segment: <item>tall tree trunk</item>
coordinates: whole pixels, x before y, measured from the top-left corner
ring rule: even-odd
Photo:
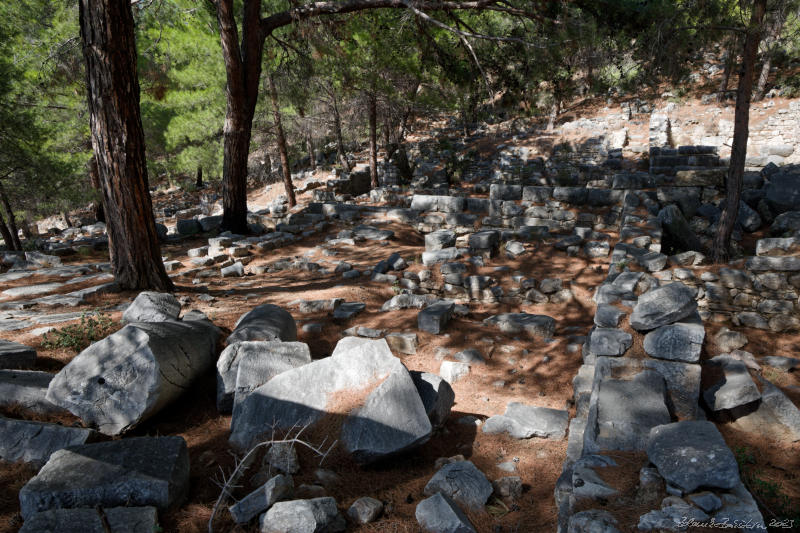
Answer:
[[[368,96],[369,135],[369,141],[370,145],[369,150],[370,153],[369,158],[371,185],[372,190],[378,188],[377,157],[377,97],[372,91]]]
[[[547,129],[548,133],[553,131],[559,115],[560,114],[561,102],[560,98],[554,94],[554,99],[548,119]]]
[[[395,150],[391,145],[391,127],[390,122],[389,111],[387,110],[385,118],[383,122],[383,127],[384,147],[385,153],[384,162],[389,163]]]
[[[331,92],[331,99],[332,103],[331,107],[334,119],[334,132],[336,137],[338,156],[343,167],[346,172],[350,172],[351,168],[349,161],[347,158],[343,139],[341,123],[341,119],[336,98],[335,92]]]
[[[743,183],[743,179],[749,133],[749,115],[752,93],[755,67],[767,0],[754,0],[750,19],[745,38],[742,69],[739,77],[734,120],[734,131],[729,170],[726,182],[727,189],[725,203],[713,244],[712,256],[715,263],[727,262],[730,255],[730,239],[737,219]]]
[[[203,187],[203,169],[201,165],[197,165],[196,177],[195,186],[198,190],[199,189]]]
[[[737,36],[731,36],[729,42],[728,49],[725,56],[722,79],[717,90],[717,101],[722,102],[725,98],[727,92],[731,74],[737,54],[738,43],[739,41]]]
[[[95,218],[96,221],[105,223],[105,210],[103,204],[103,199],[104,197],[100,180],[96,157],[93,155],[89,162],[89,168],[88,170],[91,184],[98,197],[97,201],[93,202]]]
[[[298,107],[298,114],[301,120],[301,126],[304,132],[305,138],[306,149],[308,153],[310,167],[314,172],[316,169],[316,160],[313,141],[312,130],[310,123],[305,120],[305,111],[303,107]]]
[[[296,205],[295,194],[291,176],[291,169],[289,165],[288,150],[281,119],[280,111],[276,87],[272,75],[268,73],[267,78],[268,88],[271,101],[274,123],[275,123],[278,148],[280,156],[282,169],[282,176],[290,208]]]
[[[0,233],[5,243],[7,249],[13,251],[18,250],[15,244],[9,228],[6,223],[5,219],[0,211]]]
[[[0,185],[0,199],[8,217],[8,224],[14,246],[14,250],[22,250],[22,246],[19,237],[19,231],[14,213],[9,200],[2,185]]]
[[[120,288],[136,290],[144,289],[173,290],[173,285],[163,266],[153,212],[146,166],[144,138],[139,107],[140,92],[137,74],[137,61],[133,19],[130,3],[110,0],[79,0],[80,31],[86,68],[92,143],[103,193],[112,271]]]
[[[764,39],[765,44],[761,69],[756,86],[755,92],[753,97],[754,101],[759,101],[763,99],[771,67],[772,60],[776,47],[776,43],[779,39],[784,25],[787,13],[787,5],[783,2],[774,14],[774,19],[767,24],[767,34]]]
[[[265,36],[260,27],[261,0],[244,0],[243,4],[241,45],[239,40],[233,0],[216,0],[216,4],[222,50],[226,69],[226,97],[227,105],[224,134],[223,185],[223,214],[222,227],[235,233],[248,233],[247,218],[247,167],[253,120],[258,93]]]

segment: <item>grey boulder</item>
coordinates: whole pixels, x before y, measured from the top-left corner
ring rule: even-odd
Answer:
[[[442,300],[433,303],[422,310],[418,315],[417,320],[419,330],[434,334],[440,334],[444,329],[452,316],[455,306],[451,301]]]
[[[592,398],[594,406],[590,406],[590,414],[584,438],[584,449],[636,451],[645,448],[651,428],[671,422],[671,418],[666,402],[666,386],[664,378],[655,370],[644,370],[629,380],[607,378],[600,381]],[[586,440],[590,440],[590,445],[586,445]]]
[[[361,406],[345,416],[340,437],[341,444],[358,462],[367,463],[405,451],[427,441],[432,429],[422,401],[411,376],[399,359],[393,356],[384,339],[372,340],[355,337],[346,337],[339,341],[331,356],[279,374],[247,396],[233,415],[230,442],[236,448],[244,450],[272,431],[273,425],[280,430],[319,422],[333,406],[328,405],[329,398],[341,392],[371,389]]]
[[[465,514],[451,498],[445,494],[437,493],[417,504],[415,516],[422,530],[428,533],[477,533]]]
[[[216,363],[217,375],[217,407],[220,412],[227,413],[232,412],[235,396],[241,396],[241,399],[276,375],[311,362],[310,350],[305,343],[274,341],[245,341],[231,344],[225,348]]]
[[[760,399],[761,395],[748,370],[746,364],[730,355],[721,355],[710,359],[707,363],[710,368],[716,369],[712,376],[708,386],[703,392],[703,398],[708,406],[715,412],[734,409],[752,404]]]
[[[450,384],[443,378],[435,374],[425,372],[411,371],[410,373],[424,406],[426,412],[433,428],[437,428],[443,426],[447,419],[455,400],[455,394]]]
[[[348,516],[357,523],[362,524],[373,522],[378,519],[383,511],[384,506],[382,502],[374,498],[368,497],[362,497],[355,501],[348,510]]]
[[[246,523],[270,508],[278,501],[291,497],[294,490],[294,484],[291,476],[287,476],[279,474],[268,481],[262,486],[252,492],[240,500],[235,504],[229,507],[231,515],[237,524],[241,524]]]
[[[693,492],[700,487],[730,490],[740,484],[738,467],[735,457],[712,422],[704,421],[682,421],[655,427],[651,430],[646,450],[648,458],[656,467],[660,475],[669,483],[687,493]]]
[[[457,461],[445,465],[429,480],[423,491],[426,496],[431,496],[437,493],[442,493],[451,498],[464,507],[474,510],[482,510],[486,502],[493,492],[492,486],[484,474],[470,461]]]
[[[110,531],[114,533],[152,533],[158,529],[158,516],[156,507],[114,507],[105,509],[87,508],[65,509],[55,509],[36,513],[26,519],[19,533],[106,533]]]
[[[39,466],[43,466],[54,452],[67,447],[86,443],[94,440],[96,434],[92,429],[73,427],[67,427],[55,424],[31,421],[18,420],[0,417],[0,459],[7,462],[12,463],[19,461]]]
[[[339,512],[334,497],[321,497],[307,500],[293,500],[274,504],[260,519],[260,532],[265,533],[334,533],[345,531],[346,527],[345,519]]]
[[[88,423],[95,424],[100,432],[109,435],[117,435],[137,425],[179,397],[198,377],[211,368],[215,355],[219,330],[207,320],[192,321],[175,321],[134,323],[90,346],[78,355],[55,376],[50,383],[46,397],[52,403],[68,410]]]
[[[484,320],[484,324],[497,327],[503,332],[508,333],[520,333],[524,332],[534,337],[549,338],[553,336],[555,329],[555,319],[545,315],[540,315],[525,313],[505,313],[491,316]]]
[[[630,323],[633,328],[639,331],[649,330],[676,322],[694,313],[697,308],[693,290],[682,283],[676,282],[649,291],[640,297],[630,317]]]
[[[660,327],[646,334],[644,338],[643,346],[646,353],[655,358],[693,363],[699,360],[703,342],[705,338],[705,329],[702,324],[682,323],[676,323]]]
[[[569,420],[568,412],[544,407],[532,406],[516,402],[512,402],[507,405],[504,415],[495,415],[486,420],[482,427],[483,432],[488,434],[506,432],[516,439],[523,439],[537,437],[558,440],[562,439],[565,435]]]
[[[590,353],[596,356],[621,356],[630,348],[633,342],[632,335],[622,330],[613,328],[594,328],[591,333],[589,339],[589,349]]]
[[[29,369],[34,367],[37,354],[35,349],[16,342],[5,340],[0,340],[0,368],[7,369]]]
[[[159,322],[167,320],[176,320],[180,314],[181,304],[174,295],[167,293],[163,293],[148,291],[140,293],[122,315],[122,319],[123,323],[145,322]]]
[[[122,440],[69,447],[55,452],[35,477],[28,481],[19,492],[20,510],[25,520],[37,512],[61,508],[135,506],[151,506],[164,510],[179,504],[187,494],[189,478],[189,458],[186,444],[182,437],[136,437]]]
[[[297,340],[297,329],[295,321],[291,314],[281,307],[271,304],[263,304],[254,308],[239,318],[235,325],[235,329],[225,342],[230,345],[235,342],[262,340],[277,340],[288,342]]]
[[[619,533],[618,523],[612,514],[606,510],[591,510],[581,511],[574,514],[569,518],[567,533]]]

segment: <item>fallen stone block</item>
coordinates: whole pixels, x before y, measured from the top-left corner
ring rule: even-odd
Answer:
[[[42,414],[65,413],[64,409],[53,404],[46,399],[47,390],[54,374],[39,371],[19,370],[0,370],[0,406],[9,407],[17,406],[29,411]]]
[[[439,335],[445,328],[452,316],[455,305],[452,301],[438,301],[426,307],[419,313],[417,318],[418,324],[418,328],[422,331]]]
[[[26,519],[19,533],[110,533],[151,533],[158,530],[158,516],[156,507],[113,507],[111,508],[99,508],[55,509],[36,513]]]
[[[140,293],[122,315],[122,319],[123,323],[143,322],[159,322],[167,320],[177,320],[180,313],[181,305],[174,295],[167,293],[161,293],[149,291],[145,291]]]
[[[271,341],[276,340],[288,342],[297,341],[297,329],[295,321],[291,314],[281,307],[271,304],[263,304],[254,308],[240,317],[236,323],[233,331],[226,341],[227,345],[242,341]]]
[[[109,435],[117,435],[130,429],[151,416],[182,395],[195,379],[211,368],[215,356],[219,330],[209,321],[168,321],[157,323],[132,323],[101,341],[94,343],[78,355],[54,377],[49,386],[46,397],[48,401],[71,412],[86,422],[97,426],[100,432]]]
[[[417,506],[415,516],[422,530],[428,533],[477,533],[469,519],[453,500],[445,494],[438,492],[432,496],[420,502]]]
[[[411,371],[411,375],[432,426],[436,428],[443,426],[447,419],[455,400],[455,394],[448,381],[437,375],[425,372]]]
[[[640,296],[638,301],[630,317],[630,323],[633,328],[639,331],[649,330],[676,322],[693,314],[697,308],[693,290],[682,283],[677,282],[653,289]]]
[[[227,413],[232,411],[235,397],[240,397],[238,403],[253,390],[275,376],[288,370],[312,362],[309,349],[306,343],[273,341],[246,341],[234,343],[225,348],[216,363],[217,373],[217,407],[220,412]]]
[[[598,383],[597,392],[592,397],[584,440],[584,448],[593,452],[609,450],[636,451],[643,450],[647,443],[650,431],[654,427],[669,423],[672,419],[667,405],[666,386],[664,378],[657,372],[652,370],[644,370],[629,380],[605,378]]]
[[[455,461],[444,466],[432,477],[426,485],[423,492],[427,496],[441,493],[451,498],[459,504],[472,510],[482,510],[486,502],[493,492],[492,486],[484,474],[470,461]]]
[[[705,329],[702,324],[686,323],[676,323],[657,328],[646,334],[643,343],[644,350],[650,356],[662,359],[695,363],[699,360],[703,342],[705,338]]]
[[[230,506],[229,510],[234,520],[237,524],[244,524],[271,508],[276,502],[291,497],[294,490],[294,484],[291,476],[280,474],[270,479],[269,481],[240,500],[235,504]]]
[[[482,431],[488,434],[506,432],[516,439],[523,439],[537,437],[558,440],[562,439],[565,435],[569,421],[569,415],[567,411],[528,405],[516,402],[508,403],[504,415],[495,415],[486,420],[482,427]]]
[[[54,452],[36,476],[27,482],[19,492],[20,512],[25,520],[37,512],[62,508],[136,506],[152,506],[164,511],[182,502],[188,492],[189,474],[189,458],[186,443],[182,437],[136,437],[122,440],[74,446]]]
[[[265,533],[297,533],[301,532],[318,533],[338,533],[346,530],[346,522],[343,516],[339,513],[335,499],[331,497],[322,497],[308,500],[295,500],[275,503],[266,513],[261,516],[260,523],[260,532]]]
[[[357,462],[368,463],[399,453],[423,443],[429,438],[432,428],[421,399],[411,376],[400,360],[393,356],[384,340],[370,340],[357,337],[346,337],[339,341],[331,356],[281,373],[248,395],[233,414],[230,444],[240,450],[247,449],[274,429],[282,430],[315,423],[324,418],[329,409],[328,400],[339,392],[370,390],[360,407],[345,415],[339,440],[343,447]]]
[[[503,333],[520,333],[524,332],[534,337],[548,338],[552,338],[555,331],[555,319],[545,315],[540,315],[525,313],[506,313],[498,315],[494,315],[484,320],[484,324],[498,327]]]
[[[90,442],[96,438],[96,433],[91,429],[72,427],[67,427],[56,424],[11,419],[0,416],[0,459],[10,463],[19,461],[40,466],[44,465],[55,451],[71,446]]]
[[[32,369],[35,363],[37,354],[35,349],[16,342],[5,340],[0,340],[0,368],[5,369]]]
[[[387,334],[385,338],[389,346],[393,351],[405,354],[415,354],[417,349],[418,343],[417,333],[398,333],[396,332]]]
[[[646,451],[649,459],[656,467],[660,475],[669,483],[686,493],[694,492],[699,487],[730,490],[740,484],[738,467],[735,457],[712,422],[704,421],[683,421],[654,427],[650,432]]]
[[[715,371],[703,393],[703,397],[706,403],[714,412],[727,411],[735,417],[743,410],[747,409],[749,405],[761,399],[761,395],[749,372],[745,363],[729,355],[720,355],[711,359],[706,363]]]

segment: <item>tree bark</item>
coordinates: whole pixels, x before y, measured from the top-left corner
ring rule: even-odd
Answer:
[[[370,92],[368,96],[369,135],[369,141],[370,145],[369,150],[370,153],[369,158],[371,185],[372,190],[378,188],[377,157],[377,99],[374,92]]]
[[[754,0],[749,24],[746,31],[742,67],[739,78],[734,119],[734,131],[729,170],[726,181],[727,192],[723,210],[713,244],[712,253],[713,261],[717,263],[727,262],[730,255],[730,239],[737,220],[742,189],[749,133],[749,115],[757,54],[762,32],[762,28],[767,0]]]
[[[96,158],[93,154],[89,162],[89,169],[88,169],[90,181],[93,188],[96,192],[98,197],[97,201],[93,203],[95,217],[96,221],[105,223],[105,210],[103,204],[103,198],[102,187],[100,181]]]
[[[239,40],[233,0],[218,0],[216,4],[222,50],[226,69],[226,92],[227,108],[224,129],[223,190],[223,213],[222,228],[241,234],[248,234],[247,217],[247,167],[252,128],[262,64],[264,36],[260,28],[261,0],[244,0],[243,7],[241,44]]]
[[[14,213],[9,200],[2,185],[0,185],[0,199],[6,212],[8,219],[8,225],[14,247],[14,250],[22,250],[22,246],[19,237],[19,231]]]
[[[197,189],[199,189],[203,187],[203,170],[201,165],[198,165],[196,173],[196,180],[195,185]]]
[[[17,250],[10,230],[7,225],[5,219],[0,211],[0,233],[5,243],[7,249],[13,251]]]
[[[559,115],[560,114],[561,102],[560,98],[554,94],[554,99],[548,119],[547,129],[548,133],[553,131]]]
[[[768,25],[768,32],[764,40],[765,48],[763,56],[763,60],[754,95],[754,101],[759,101],[763,99],[771,67],[773,54],[775,53],[776,43],[780,37],[786,17],[787,5],[785,3],[776,10],[774,19]]]
[[[174,288],[162,262],[149,189],[146,165],[144,138],[139,105],[140,91],[137,74],[137,60],[133,18],[130,3],[110,0],[79,0],[80,31],[85,59],[92,144],[97,163],[98,175],[103,194],[112,271],[120,288],[133,290],[150,289],[168,291]]]
[[[728,88],[731,73],[735,62],[737,45],[739,41],[737,36],[730,37],[730,43],[725,58],[722,80],[717,90],[717,101],[721,103],[725,98]]]
[[[289,165],[288,150],[281,119],[280,111],[276,87],[272,75],[268,73],[267,78],[268,88],[271,101],[274,122],[276,129],[277,144],[281,161],[283,182],[284,182],[286,193],[290,207],[294,207],[296,204],[295,194],[291,176],[291,169]]]
[[[306,148],[309,156],[309,162],[312,172],[316,170],[316,161],[313,140],[312,129],[309,122],[305,120],[305,111],[303,107],[298,107],[298,113],[302,123],[302,128],[304,131]]]
[[[343,167],[346,172],[350,172],[351,168],[349,161],[347,158],[343,139],[341,123],[341,119],[336,98],[335,92],[331,92],[331,99],[332,103],[331,107],[334,119],[334,132],[336,137],[338,156]]]
[[[411,7],[407,0],[374,0],[320,1],[303,4],[292,3],[290,8],[261,18],[261,0],[243,0],[242,35],[240,48],[233,0],[215,0],[227,80],[226,91],[227,108],[224,132],[223,190],[223,228],[242,233],[247,232],[246,217],[246,194],[247,158],[260,76],[264,41],[274,30],[308,19],[382,8],[407,9]],[[490,2],[483,0],[427,0],[415,2],[414,7],[419,10],[433,11],[476,10],[493,9]],[[346,171],[350,172],[351,168],[345,156],[341,128],[341,122],[334,92],[330,91],[332,99],[339,156]],[[535,19],[539,16],[532,11],[505,6],[501,8],[495,8],[511,15]]]

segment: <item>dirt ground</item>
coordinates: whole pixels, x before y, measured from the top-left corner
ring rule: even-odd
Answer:
[[[244,311],[265,302],[286,307],[297,320],[299,341],[308,343],[314,359],[329,355],[346,328],[356,325],[398,332],[417,332],[419,340],[417,354],[400,356],[409,369],[438,372],[437,348],[447,348],[451,355],[470,346],[481,350],[487,364],[474,367],[469,376],[453,385],[457,397],[449,422],[419,449],[408,455],[365,470],[340,453],[331,453],[321,466],[337,473],[343,481],[327,490],[344,510],[357,498],[368,494],[388,504],[383,519],[374,525],[355,527],[352,531],[417,531],[414,509],[423,497],[423,487],[435,472],[434,460],[461,454],[475,463],[490,479],[519,474],[526,488],[521,501],[490,504],[491,513],[471,516],[480,531],[495,531],[494,526],[503,526],[503,531],[550,531],[555,528],[556,514],[552,493],[565,456],[566,441],[553,442],[542,439],[516,440],[506,436],[484,435],[477,426],[457,423],[460,418],[471,414],[481,420],[504,411],[508,402],[516,401],[562,409],[570,406],[571,382],[581,362],[578,336],[587,333],[593,318],[592,289],[605,277],[603,262],[570,257],[542,243],[538,249],[514,261],[498,256],[476,272],[496,276],[508,291],[512,271],[534,278],[559,277],[573,290],[576,299],[567,304],[519,305],[472,305],[468,316],[454,318],[442,336],[416,331],[416,309],[382,313],[379,307],[396,293],[389,284],[360,280],[343,280],[340,275],[287,271],[236,278],[210,278],[206,287],[193,285],[190,278],[176,277],[176,296],[191,300],[183,309],[201,309],[227,333]],[[211,373],[195,384],[185,397],[131,432],[136,435],[179,435],[187,439],[192,467],[188,502],[160,517],[165,531],[179,532],[206,531],[211,509],[220,491],[217,482],[235,466],[227,445],[231,417],[217,414],[215,403],[215,377]],[[396,251],[410,262],[409,270],[418,272],[424,268],[418,259],[424,249],[424,237],[406,226],[391,222],[380,227],[395,230],[395,238],[386,244],[369,242],[337,247],[335,258],[308,254],[326,235],[317,235],[256,258],[250,265],[268,264],[284,257],[306,257],[313,261],[347,260],[357,268],[367,268]],[[520,335],[507,335],[481,321],[495,313],[521,311],[551,315],[557,320],[556,336],[549,342]],[[17,492],[35,470],[17,465],[3,465],[0,489],[0,530],[13,531],[19,527]],[[346,323],[335,323],[330,313],[301,314],[293,301],[331,298],[367,303],[366,310]],[[32,335],[31,328],[2,335],[38,348],[37,369],[57,371],[76,354],[68,349],[44,348],[41,337]],[[98,295],[91,304],[77,308],[49,309],[48,313],[110,309],[133,299],[134,293]],[[302,471],[295,478],[295,486],[312,482],[319,459],[308,452],[301,452]],[[163,256],[186,260],[186,250],[204,244],[199,237],[163,247]],[[216,523],[215,531],[248,531],[234,526],[224,509]],[[303,334],[301,325],[311,322],[323,324],[322,334]],[[500,472],[497,463],[515,461],[517,472]],[[101,255],[80,258],[81,263],[108,260]],[[66,414],[55,421],[65,424],[81,424]],[[205,303],[196,298],[205,291],[216,299]],[[510,272],[494,273],[495,266],[509,266]],[[118,323],[121,311],[110,311],[110,316]],[[249,485],[244,485],[237,495],[244,495]],[[40,283],[34,276],[25,282]],[[339,226],[325,233],[337,233]]]

